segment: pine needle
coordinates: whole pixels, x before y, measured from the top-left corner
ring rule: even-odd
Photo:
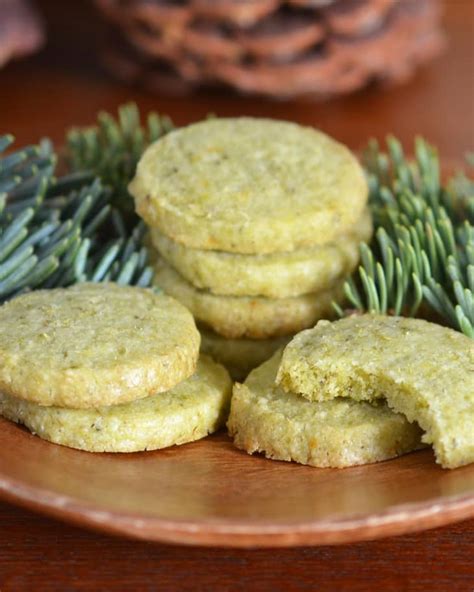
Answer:
[[[473,338],[474,336],[474,182],[463,172],[458,172],[444,186],[441,182],[439,161],[436,149],[421,138],[415,140],[415,160],[406,159],[400,141],[390,136],[387,140],[387,152],[381,151],[376,141],[370,142],[364,156],[370,191],[369,201],[375,224],[375,232],[371,245],[361,244],[360,249],[361,264],[354,277],[346,282],[344,291],[348,300],[349,312],[372,312],[410,316],[414,316],[427,307],[431,308],[445,323]],[[347,313],[340,304],[335,309],[341,317]]]
[[[0,301],[33,289],[58,287],[85,281],[118,281],[123,284],[151,285],[152,275],[142,243],[143,228],[131,229],[128,241],[124,240],[125,227],[123,222],[117,231],[117,214],[112,207],[112,191],[104,187],[103,182],[88,171],[81,171],[59,178],[54,176],[57,157],[50,142],[44,140],[39,146],[29,146],[4,154],[12,146],[13,136],[0,136],[0,244]],[[103,246],[108,243],[107,271],[102,273],[100,260]]]
[[[167,117],[152,113],[147,116],[146,123],[142,126],[139,110],[134,102],[119,107],[117,119],[107,113],[101,112],[97,119],[97,125],[86,128],[72,128],[67,135],[67,158],[72,171],[82,173],[86,171],[100,178],[103,184],[112,189],[111,205],[122,213],[128,227],[133,227],[138,221],[134,213],[133,202],[127,190],[129,182],[133,178],[138,161],[147,146],[161,137],[174,128],[172,121]]]

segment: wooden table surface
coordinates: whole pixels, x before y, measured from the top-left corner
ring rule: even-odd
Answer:
[[[449,37],[449,50],[444,56],[422,70],[416,79],[401,87],[383,90],[371,89],[350,97],[319,104],[291,102],[275,103],[223,93],[203,94],[182,98],[158,97],[113,81],[100,67],[97,58],[103,30],[91,4],[83,0],[72,2],[43,0],[38,2],[49,23],[49,46],[37,56],[8,66],[0,72],[0,130],[15,133],[19,143],[33,142],[45,134],[60,144],[68,125],[91,123],[100,109],[113,110],[124,101],[135,100],[143,111],[154,109],[171,115],[178,125],[196,120],[211,112],[221,115],[256,115],[285,118],[319,127],[356,149],[362,147],[370,136],[383,137],[392,131],[408,145],[418,133],[438,144],[444,159],[460,159],[465,151],[474,148],[474,2],[470,0],[446,0],[445,27]],[[240,550],[173,547],[125,540],[92,533],[0,503],[0,591],[153,590],[352,590],[420,590],[464,592],[474,590],[474,521],[414,535],[343,546],[281,550]]]

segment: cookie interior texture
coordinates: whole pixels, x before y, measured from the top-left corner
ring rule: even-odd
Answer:
[[[408,422],[404,416],[393,412],[383,400],[373,404],[342,398],[316,403],[295,394],[286,392],[274,383],[282,352],[277,352],[270,360],[251,372],[244,383],[234,385],[230,416],[227,425],[236,446],[250,453],[260,452],[270,459],[297,462],[318,467],[332,467],[339,468],[375,462],[395,457],[416,449],[420,446],[420,429],[416,424]]]
[[[302,332],[293,339],[285,349],[277,378],[278,383],[287,391],[296,392],[313,401],[327,400],[342,397],[372,401],[385,398],[391,408],[405,415],[409,420],[418,422],[424,432],[423,441],[433,445],[437,460],[443,467],[454,468],[474,461],[474,342],[463,334],[448,328],[419,319],[373,315],[352,316],[333,323],[321,322],[313,329]]]
[[[90,284],[86,283],[63,289],[33,291],[10,301],[0,307],[0,392],[41,404],[78,408],[96,407],[134,400],[168,389],[193,374],[199,352],[200,337],[191,314],[183,305],[169,297],[155,294],[152,290],[108,284]]]
[[[360,218],[367,202],[368,188],[362,168],[347,148],[319,131],[289,122],[243,117],[209,119],[169,133],[146,150],[138,165],[136,175],[129,188],[135,199],[137,212],[151,227],[155,227],[172,239],[189,247],[251,254],[289,251],[328,242],[349,231]]]
[[[196,289],[176,272],[170,265],[160,259],[154,264],[155,276],[154,281],[164,292],[182,302],[192,313],[198,322],[207,326],[219,334],[229,338],[238,338],[245,337],[257,339],[263,339],[292,334],[315,324],[317,320],[333,316],[332,302],[340,297],[341,285],[320,293],[303,295],[289,298],[272,299],[263,297],[227,296],[218,296],[206,291]]]
[[[0,393],[0,414],[10,420],[23,424],[31,431],[46,440],[70,447],[93,452],[129,452],[159,449],[200,439],[217,430],[223,425],[227,416],[231,396],[232,382],[226,370],[206,356],[201,354],[194,374],[171,389],[133,402],[94,409],[69,409],[57,407],[45,407]]]

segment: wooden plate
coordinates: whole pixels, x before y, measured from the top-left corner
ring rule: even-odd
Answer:
[[[450,471],[437,467],[430,449],[414,453],[395,460],[351,469],[316,469],[289,463],[270,461],[258,456],[251,457],[235,449],[225,435],[217,435],[195,443],[156,452],[129,454],[90,454],[47,443],[32,435],[22,428],[0,419],[0,496],[10,501],[71,522],[109,532],[158,541],[217,546],[289,546],[340,543],[404,533],[433,527],[474,516],[474,465]]]

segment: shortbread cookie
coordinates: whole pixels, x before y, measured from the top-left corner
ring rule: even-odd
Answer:
[[[410,424],[403,415],[392,412],[383,400],[373,404],[341,398],[319,403],[312,402],[295,394],[285,392],[282,388],[275,385],[275,379],[282,352],[278,352],[270,360],[251,372],[244,384],[235,384],[228,423],[228,429],[237,447],[250,453],[261,452],[271,459],[297,462],[318,467],[335,467],[339,468],[375,462],[395,457],[420,447],[420,430],[416,424]]]
[[[185,280],[170,266],[161,259],[154,266],[155,274],[154,283],[168,294],[183,303],[192,313],[196,320],[223,336],[234,339],[243,337],[262,339],[293,334],[303,329],[314,325],[316,321],[332,315],[332,301],[340,295],[336,288],[316,294],[309,294],[290,298],[272,299],[261,297],[245,297],[219,296],[195,288]]]
[[[244,117],[225,119],[210,119],[169,133],[146,150],[138,165],[136,175],[130,186],[138,212],[150,226],[155,227],[172,239],[189,247],[241,253],[260,253],[282,252],[327,243],[348,232],[360,218],[367,202],[368,188],[362,168],[348,149],[321,132],[289,122]]]
[[[84,408],[116,404],[134,400],[167,390],[191,375],[194,371],[199,351],[200,337],[191,314],[183,305],[169,297],[156,294],[152,290],[108,284],[90,284],[86,283],[63,289],[37,291],[15,298],[0,307],[0,392],[46,406],[55,405],[63,407]]]
[[[151,229],[151,237],[154,245],[164,259],[195,287],[208,290],[217,295],[252,296],[263,296],[271,298],[289,297],[328,289],[343,277],[351,274],[359,260],[359,243],[370,239],[372,228],[370,213],[367,209],[352,231],[346,236],[339,237],[329,244],[286,252],[261,255],[248,255],[190,248],[171,240],[157,229]]]
[[[372,315],[347,317],[334,323],[322,322],[315,327],[296,336],[285,349],[278,374],[277,381],[288,391],[299,393],[313,401],[332,399],[336,397],[350,397],[356,400],[371,400],[385,397],[390,407],[406,416],[409,421],[417,421],[425,433],[422,441],[433,445],[437,460],[443,467],[452,468],[474,462],[474,341],[454,330],[418,319]]]
[[[227,368],[233,379],[238,380],[244,380],[248,373],[253,369],[260,365],[271,357],[278,349],[287,344],[292,336],[287,336],[270,339],[257,340],[255,339],[228,339],[204,328],[200,328],[201,336],[201,351],[210,355],[212,358],[221,363]]]
[[[46,440],[70,447],[93,452],[130,452],[163,448],[197,440],[215,431],[223,425],[227,416],[231,395],[232,383],[226,370],[206,356],[201,356],[194,374],[171,389],[133,402],[94,409],[68,409],[57,407],[45,407],[9,396],[0,394],[0,414],[10,420],[23,424],[31,431]]]

